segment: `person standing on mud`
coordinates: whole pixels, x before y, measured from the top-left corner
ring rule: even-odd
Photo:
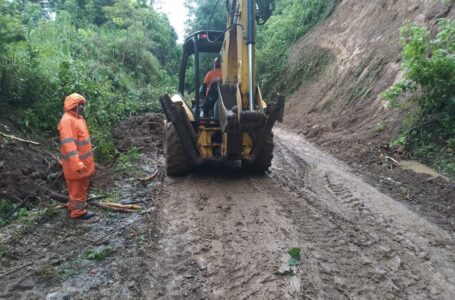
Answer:
[[[65,112],[60,121],[57,128],[60,133],[60,140],[61,146],[60,150],[64,176],[67,184],[69,196],[68,208],[71,218],[76,219],[82,219],[86,220],[92,218],[96,214],[87,210],[87,195],[89,183],[89,177],[93,175],[95,171],[95,166],[90,137],[85,119],[83,118],[86,99],[79,94],[73,93],[65,98],[64,105]]]

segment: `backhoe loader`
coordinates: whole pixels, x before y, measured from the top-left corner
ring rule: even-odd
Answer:
[[[183,45],[183,55],[179,76],[179,93],[172,96],[167,94],[160,97],[160,103],[166,117],[164,139],[166,170],[168,176],[183,176],[189,173],[191,169],[210,161],[241,161],[244,168],[252,172],[263,173],[269,170],[273,156],[273,137],[272,128],[276,121],[283,122],[284,97],[278,94],[274,94],[272,101],[264,101],[259,87],[256,83],[255,52],[255,37],[256,25],[265,22],[271,13],[273,0],[227,0],[226,5],[228,12],[226,31],[203,30],[195,33],[186,38]],[[200,64],[201,56],[206,54],[217,55],[221,61],[221,80],[212,84],[210,89],[215,92],[215,101],[208,101],[207,96],[200,88],[201,84]],[[191,108],[184,100],[185,88],[187,84],[185,80],[190,58],[194,58],[194,99]],[[206,109],[212,102],[213,106]]]

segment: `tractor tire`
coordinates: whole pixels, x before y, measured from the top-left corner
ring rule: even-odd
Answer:
[[[271,166],[272,161],[273,157],[273,151],[274,147],[273,138],[273,134],[270,134],[266,141],[266,142],[262,150],[259,154],[256,159],[253,163],[248,163],[244,161],[243,164],[244,168],[248,171],[252,173],[261,174],[263,174],[268,171]]]
[[[165,165],[166,173],[168,176],[175,177],[184,176],[188,174],[191,168],[192,164],[191,160],[189,156],[186,152],[176,131],[175,128],[171,122],[166,122],[165,125],[164,143]]]

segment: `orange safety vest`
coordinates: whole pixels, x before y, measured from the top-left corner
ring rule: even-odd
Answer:
[[[94,156],[92,151],[92,147],[88,130],[86,123],[83,117],[71,110],[81,102],[85,103],[85,99],[80,94],[72,94],[65,99],[65,112],[58,125],[58,129],[60,133],[60,149],[63,172],[66,179],[75,180],[86,178],[94,174],[95,170]]]

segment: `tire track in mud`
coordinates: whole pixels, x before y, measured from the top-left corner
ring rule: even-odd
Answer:
[[[423,220],[352,175],[345,165],[316,149],[299,137],[278,130],[276,134],[275,156],[271,176],[249,176],[238,170],[219,170],[193,174],[185,178],[166,179],[167,188],[162,197],[161,236],[155,260],[149,263],[155,274],[149,277],[152,283],[144,296],[154,298],[263,299],[301,298],[322,299],[380,298],[385,299],[451,299],[454,295],[455,278],[454,237]],[[288,261],[287,249],[299,246],[302,250],[302,259],[294,276],[279,276],[274,273]]]
[[[350,182],[352,175],[346,173],[346,168],[337,161],[323,154],[317,155],[316,149],[296,136],[285,135],[279,131],[276,148],[276,167],[271,175],[285,186],[290,186],[304,201],[293,201],[292,219],[304,227],[302,239],[314,242],[313,257],[317,258],[314,265],[319,269],[313,273],[322,275],[316,288],[319,292],[318,296],[323,298],[358,297],[376,298],[451,299],[454,295],[454,272],[453,237],[424,222],[420,222],[427,234],[407,230],[379,211],[365,199],[356,194],[372,194],[373,198],[379,194],[375,201],[381,203],[386,197],[365,184]],[[302,158],[306,162],[299,166],[305,170],[303,184],[296,180],[282,180],[281,170],[288,170],[287,164],[292,164]],[[437,240],[444,245],[443,249],[433,249],[427,245],[437,236],[436,232],[440,233]],[[305,209],[313,210],[313,214],[301,215]],[[321,290],[330,292],[321,294]]]
[[[158,296],[165,298],[177,297],[246,299],[255,298],[274,298],[291,297],[297,293],[295,280],[274,275],[287,256],[286,250],[299,242],[290,235],[292,224],[285,218],[279,216],[273,203],[273,197],[279,197],[283,194],[279,189],[269,190],[270,194],[264,196],[261,185],[258,186],[256,179],[245,176],[240,172],[234,171],[225,175],[192,175],[185,179],[170,179],[172,185],[194,187],[187,189],[170,189],[164,208],[169,217],[174,216],[176,221],[165,221],[166,227],[159,256],[163,259],[156,267],[160,269],[167,269],[167,273],[161,277],[161,284],[166,287]],[[185,255],[188,259],[182,260],[176,256],[169,257],[169,249],[179,249],[179,245],[186,245]],[[190,276],[184,275],[190,272]]]

